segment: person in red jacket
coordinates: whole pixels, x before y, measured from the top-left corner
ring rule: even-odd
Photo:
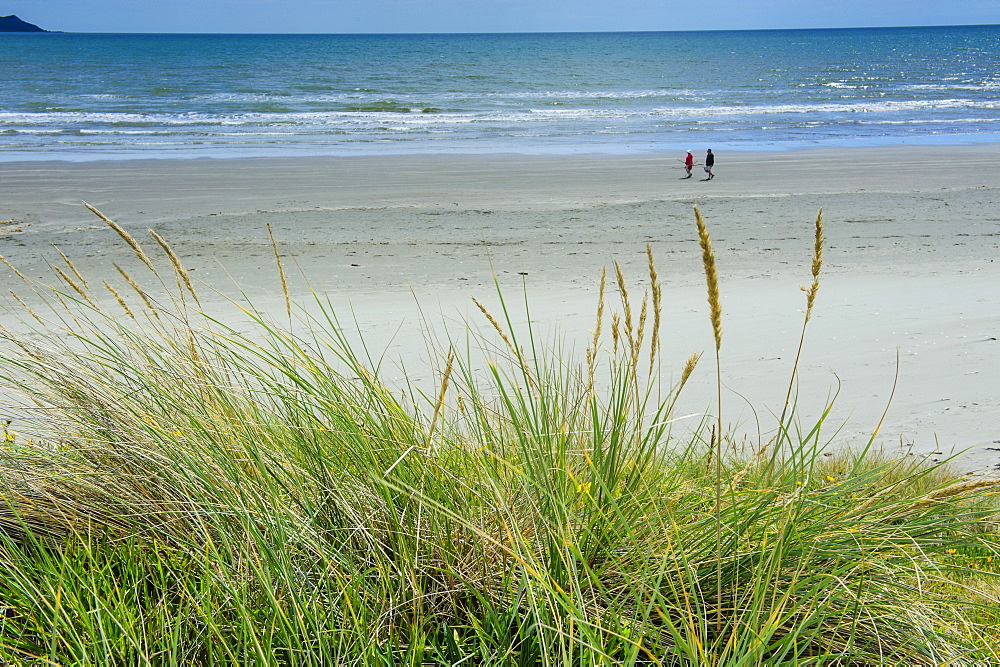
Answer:
[[[684,162],[686,175],[684,178],[692,178],[692,169],[694,165],[694,158],[693,153],[689,150],[686,155]]]

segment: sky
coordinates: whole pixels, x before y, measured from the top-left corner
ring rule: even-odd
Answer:
[[[980,24],[1000,24],[1000,0],[747,0],[0,0],[0,15],[14,14],[45,29],[71,32],[248,33],[398,33],[718,30]]]

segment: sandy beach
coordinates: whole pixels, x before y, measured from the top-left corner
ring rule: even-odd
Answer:
[[[520,301],[527,293],[533,327],[545,336],[557,331],[582,351],[593,323],[600,270],[617,262],[639,293],[647,280],[646,249],[651,244],[664,290],[664,380],[674,379],[692,351],[713,349],[692,206],[699,206],[710,227],[719,267],[724,309],[722,359],[724,417],[752,443],[770,436],[784,400],[806,303],[798,285],[809,284],[815,213],[823,208],[827,243],[821,287],[804,349],[798,402],[803,424],[811,424],[836,393],[823,437],[855,448],[866,443],[886,412],[875,442],[889,453],[943,459],[958,453],[957,472],[1000,470],[1000,299],[1000,145],[834,149],[718,154],[715,180],[682,179],[681,154],[612,156],[439,155],[335,158],[0,163],[0,253],[30,277],[49,278],[58,245],[87,277],[108,278],[113,264],[131,261],[116,235],[82,206],[86,200],[141,239],[149,228],[168,239],[202,285],[202,294],[249,295],[257,305],[280,313],[284,302],[265,225],[270,224],[286,259],[293,294],[305,295],[309,285],[357,320],[369,343],[418,379],[428,379],[419,311],[445,329],[464,318],[482,323],[471,296],[498,310],[494,274],[520,323],[526,319]],[[678,407],[678,415],[703,413],[713,402],[714,362],[707,353]],[[8,269],[1,267],[4,292],[18,285]]]

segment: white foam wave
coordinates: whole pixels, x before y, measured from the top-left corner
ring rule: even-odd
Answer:
[[[904,90],[917,91],[949,91],[972,92],[980,92],[1000,90],[1000,81],[986,81],[977,83],[966,81],[943,84],[936,83],[930,84],[910,84],[900,87]]]
[[[938,100],[879,101],[874,100],[833,103],[754,105],[680,105],[660,106],[648,109],[627,107],[535,107],[486,111],[391,112],[363,110],[355,111],[288,111],[210,114],[191,112],[174,113],[92,112],[72,111],[0,112],[0,128],[13,127],[20,130],[34,127],[40,129],[100,126],[110,131],[115,129],[139,131],[143,128],[207,128],[229,126],[300,126],[370,124],[398,126],[441,126],[488,122],[505,123],[522,123],[556,121],[606,121],[649,118],[697,119],[707,117],[766,117],[782,115],[871,113],[890,116],[910,112],[921,112],[920,122],[932,120],[935,112],[958,110],[994,110],[1000,107],[1000,100],[977,100],[954,98]]]

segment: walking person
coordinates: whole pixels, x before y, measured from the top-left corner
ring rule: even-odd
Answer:
[[[689,149],[684,160],[686,176],[682,178],[692,178],[692,171],[694,164],[694,158],[693,154]]]
[[[712,180],[714,177],[712,170],[714,166],[715,157],[711,149],[708,149],[704,165],[704,169],[707,175],[707,178],[703,180]]]

